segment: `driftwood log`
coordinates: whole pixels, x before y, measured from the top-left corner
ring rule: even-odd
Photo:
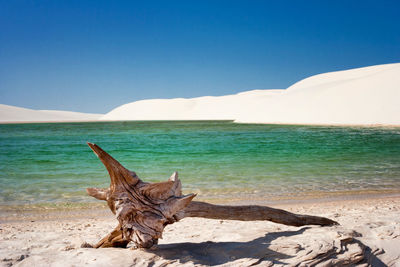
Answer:
[[[149,248],[158,243],[158,239],[162,237],[162,233],[166,225],[174,223],[186,217],[200,217],[214,219],[239,220],[243,221],[266,220],[281,224],[294,226],[313,225],[331,226],[339,223],[324,217],[294,214],[284,210],[261,206],[250,205],[246,206],[225,206],[193,201],[195,194],[182,195],[181,188],[181,183],[176,172],[166,182],[152,183],[146,183],[139,179],[135,172],[130,171],[124,167],[116,160],[94,143],[87,143],[106,167],[111,179],[110,187],[105,189],[95,188],[87,188],[87,194],[101,200],[105,200],[119,222],[118,226],[110,233],[93,246],[94,248],[115,247],[126,247],[130,241],[140,248]]]

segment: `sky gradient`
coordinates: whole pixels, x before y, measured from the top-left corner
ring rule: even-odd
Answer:
[[[105,113],[122,104],[138,100],[152,98],[194,97],[208,95],[225,95],[253,89],[283,89],[301,79],[319,73],[380,64],[400,62],[400,1],[283,1],[95,1],[12,1],[0,0],[0,103],[36,109],[52,109],[99,113]]]

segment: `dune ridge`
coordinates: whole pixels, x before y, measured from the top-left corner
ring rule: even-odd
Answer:
[[[400,106],[398,102],[400,98],[400,63],[395,63],[320,74],[304,79],[285,89],[268,89],[247,91],[233,95],[219,96],[208,96],[192,98],[158,99],[142,100],[133,102],[117,107],[100,118],[101,120],[231,120],[242,123],[302,124],[355,125],[400,125]]]
[[[400,125],[400,106],[398,102],[400,98],[400,64],[388,64],[362,68],[321,74],[307,78],[296,83],[285,90],[283,94],[268,102],[257,100],[236,118],[235,122],[248,122],[298,124],[330,124],[335,125],[339,124],[376,125]]]
[[[87,121],[168,120],[230,120],[240,123],[291,124],[328,125],[377,125],[400,126],[400,107],[398,103],[400,99],[400,63],[394,63],[320,74],[309,77],[299,81],[286,89],[264,89],[252,90],[230,95],[220,96],[205,96],[193,98],[151,99],[136,101],[122,105],[105,114],[93,114],[63,111],[47,110],[35,110],[4,105],[0,104],[0,123],[21,122],[42,122]]]
[[[192,98],[158,99],[143,100],[130,103],[118,107],[101,117],[100,120],[233,120],[238,116],[242,110],[240,106],[244,103],[250,103],[254,101],[258,98],[268,98],[281,93],[282,90],[251,90],[234,95],[218,96],[207,96]]]

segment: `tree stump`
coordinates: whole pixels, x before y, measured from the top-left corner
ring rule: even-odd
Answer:
[[[101,200],[105,200],[119,222],[118,226],[110,233],[93,246],[94,248],[115,247],[126,247],[131,241],[139,248],[149,248],[158,243],[158,239],[162,237],[162,233],[166,225],[174,223],[186,217],[200,217],[214,219],[239,220],[243,221],[266,220],[282,224],[294,226],[313,225],[331,226],[339,223],[324,217],[294,214],[284,210],[255,205],[237,206],[214,205],[209,203],[192,201],[196,194],[182,195],[181,184],[176,171],[166,182],[152,183],[147,183],[140,180],[136,173],[128,170],[96,144],[88,143],[89,146],[103,163],[108,171],[111,180],[110,187],[105,189],[95,188],[87,188],[87,194]]]

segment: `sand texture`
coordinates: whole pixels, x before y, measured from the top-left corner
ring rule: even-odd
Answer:
[[[342,225],[331,227],[308,226],[304,227],[293,227],[260,221],[249,222],[212,220],[196,218],[188,218],[167,227],[158,247],[149,250],[109,248],[101,249],[81,248],[81,244],[85,242],[94,243],[115,227],[116,221],[108,211],[102,210],[82,211],[73,213],[63,212],[55,215],[50,213],[23,215],[10,213],[6,216],[1,217],[0,233],[0,266],[161,266],[342,266],[356,264],[360,266],[400,266],[400,196],[387,198],[338,201],[331,202],[277,205],[274,206],[298,213],[327,216],[338,221]]]

